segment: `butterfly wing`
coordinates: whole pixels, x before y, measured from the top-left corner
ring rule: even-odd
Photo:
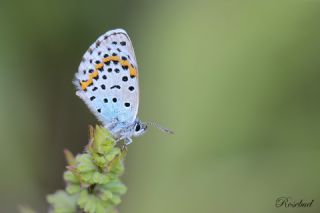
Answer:
[[[77,89],[77,95],[86,103],[89,108],[103,124],[107,127],[112,125],[116,122],[121,122],[127,124],[132,124],[135,120],[137,115],[139,102],[138,67],[131,41],[127,33],[121,29],[115,29],[107,32],[98,38],[89,48],[84,55],[79,67],[77,74],[76,72],[74,83]]]

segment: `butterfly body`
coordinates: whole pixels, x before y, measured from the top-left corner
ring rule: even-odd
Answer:
[[[117,140],[125,139],[127,143],[131,143],[133,136],[141,135],[146,130],[147,126],[142,123],[137,117],[139,102],[138,68],[132,44],[128,35],[123,29],[115,29],[107,32],[98,38],[89,48],[84,55],[75,77],[74,83],[77,89],[76,94],[87,104],[89,108]]]

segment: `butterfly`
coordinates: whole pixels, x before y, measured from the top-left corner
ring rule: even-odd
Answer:
[[[138,67],[131,40],[125,30],[121,29],[115,29],[107,32],[99,37],[89,48],[84,54],[73,82],[77,90],[76,95],[81,98],[92,112],[104,126],[107,130],[108,129],[117,141],[124,139],[126,144],[131,144],[133,136],[139,136],[145,133],[149,125],[154,126],[167,133],[173,133],[172,131],[162,127],[152,122],[142,122],[137,116],[139,104],[139,96]]]

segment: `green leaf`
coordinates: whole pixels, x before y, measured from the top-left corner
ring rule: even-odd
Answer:
[[[72,183],[80,183],[79,176],[80,175],[75,175],[73,172],[69,171],[65,171],[63,177],[65,181]]]
[[[121,203],[121,201],[120,196],[114,195],[113,195],[110,200],[112,201],[110,202],[114,205],[117,205]]]
[[[76,170],[79,172],[87,172],[96,170],[96,166],[93,163],[91,157],[91,155],[86,153],[86,154],[77,155],[76,160]]]
[[[101,184],[105,184],[109,182],[110,180],[110,178],[106,175],[102,174],[98,172],[94,172],[93,176],[92,177],[92,182],[94,183]]]
[[[71,166],[75,165],[75,158],[73,154],[68,149],[64,149],[64,151],[65,157],[69,166]]]
[[[97,196],[89,193],[85,191],[82,191],[79,198],[78,203],[81,209],[82,209],[86,212],[91,213],[105,213],[107,208],[110,206],[109,204],[104,202]]]
[[[92,153],[92,158],[94,162],[97,166],[101,168],[105,168],[107,163],[107,159],[106,161],[105,156],[97,153]]]
[[[81,177],[82,183],[91,184],[93,183],[92,179],[94,172],[95,171],[90,171],[92,172],[82,173],[81,172]]]
[[[110,133],[104,128],[99,126],[96,126],[96,128],[94,136],[93,146],[95,151],[100,154],[103,154],[110,151],[114,146],[115,145],[115,141],[112,137]]]
[[[120,153],[120,149],[116,147],[110,151],[106,156],[106,160],[109,161],[116,160],[118,159],[115,159],[117,155],[121,154]]]
[[[66,190],[69,194],[73,194],[77,193],[81,191],[81,188],[79,184],[68,184],[66,188]]]
[[[113,177],[117,177],[123,174],[124,170],[124,167],[122,163],[120,162],[113,164],[112,165],[110,169],[110,175],[115,176]]]
[[[103,201],[107,201],[111,199],[113,196],[112,192],[110,191],[102,191],[99,196]]]
[[[70,195],[65,192],[60,190],[53,194],[47,196],[47,200],[51,205],[53,207],[52,212],[57,213],[72,213],[76,212],[76,205],[77,195]]]
[[[127,189],[125,185],[118,180],[114,180],[112,181],[111,181],[107,184],[106,184],[99,186],[103,192],[106,191],[112,191],[110,192],[115,193],[120,195],[126,193]]]

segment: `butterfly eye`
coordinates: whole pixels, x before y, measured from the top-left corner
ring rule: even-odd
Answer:
[[[135,130],[137,133],[141,128],[140,124],[137,124]]]

